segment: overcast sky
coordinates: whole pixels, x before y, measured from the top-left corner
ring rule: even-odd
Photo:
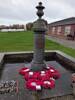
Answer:
[[[37,19],[35,6],[37,6],[38,2],[41,1],[42,1],[44,6],[45,6],[44,14],[46,14],[42,17],[48,21],[48,23],[56,21],[62,19],[70,17],[75,17],[75,0],[0,0],[0,24],[23,24],[21,23],[25,24],[26,23],[35,21]]]

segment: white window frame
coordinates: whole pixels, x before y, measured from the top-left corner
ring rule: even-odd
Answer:
[[[65,26],[65,36],[69,35],[71,32],[71,26],[69,25],[70,26]]]
[[[52,27],[52,34],[56,33],[55,32],[55,27]]]
[[[58,26],[57,30],[57,34],[60,35],[61,33],[61,26]]]

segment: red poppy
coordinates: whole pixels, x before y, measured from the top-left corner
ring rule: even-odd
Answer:
[[[26,88],[32,90],[38,90],[36,91],[41,90],[41,82],[35,79],[29,79],[26,83]]]
[[[41,71],[38,77],[39,80],[49,79],[50,75],[51,74],[47,75],[49,74],[45,71]]]
[[[60,73],[55,69],[51,67],[47,70],[47,73],[51,75],[51,77],[56,78],[54,79],[58,79],[60,77]]]
[[[42,85],[43,87],[49,89],[47,88],[53,89],[55,86],[55,81],[51,79],[49,80],[42,81]]]
[[[29,71],[31,72],[26,73],[24,77],[25,80],[33,79],[37,79],[39,75],[39,72],[35,72]]]
[[[56,70],[53,74],[52,72],[53,78],[58,79],[60,78],[60,73]]]
[[[29,69],[25,67],[25,68],[20,69],[19,74],[24,75],[31,70]]]

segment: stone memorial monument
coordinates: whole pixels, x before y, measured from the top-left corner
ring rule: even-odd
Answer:
[[[45,45],[45,39],[46,25],[46,21],[41,18],[44,14],[43,9],[46,7],[42,6],[42,2],[39,2],[39,4],[36,8],[38,9],[37,14],[38,17],[40,17],[36,20],[38,21],[35,21],[33,25],[34,37],[34,52],[33,59],[31,63],[31,70],[34,71],[38,71],[43,70],[46,66],[44,59],[44,55]]]

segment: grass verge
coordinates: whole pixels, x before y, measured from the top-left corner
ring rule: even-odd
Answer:
[[[27,32],[0,32],[0,52],[4,52],[15,51],[28,51],[33,50],[33,40],[34,42],[33,36],[33,32],[29,31],[25,31]],[[59,44],[50,40],[45,39],[47,40],[46,41],[45,46],[46,44],[45,49],[48,50],[59,50],[65,53],[71,55],[69,56],[75,57],[75,49],[72,49]]]

